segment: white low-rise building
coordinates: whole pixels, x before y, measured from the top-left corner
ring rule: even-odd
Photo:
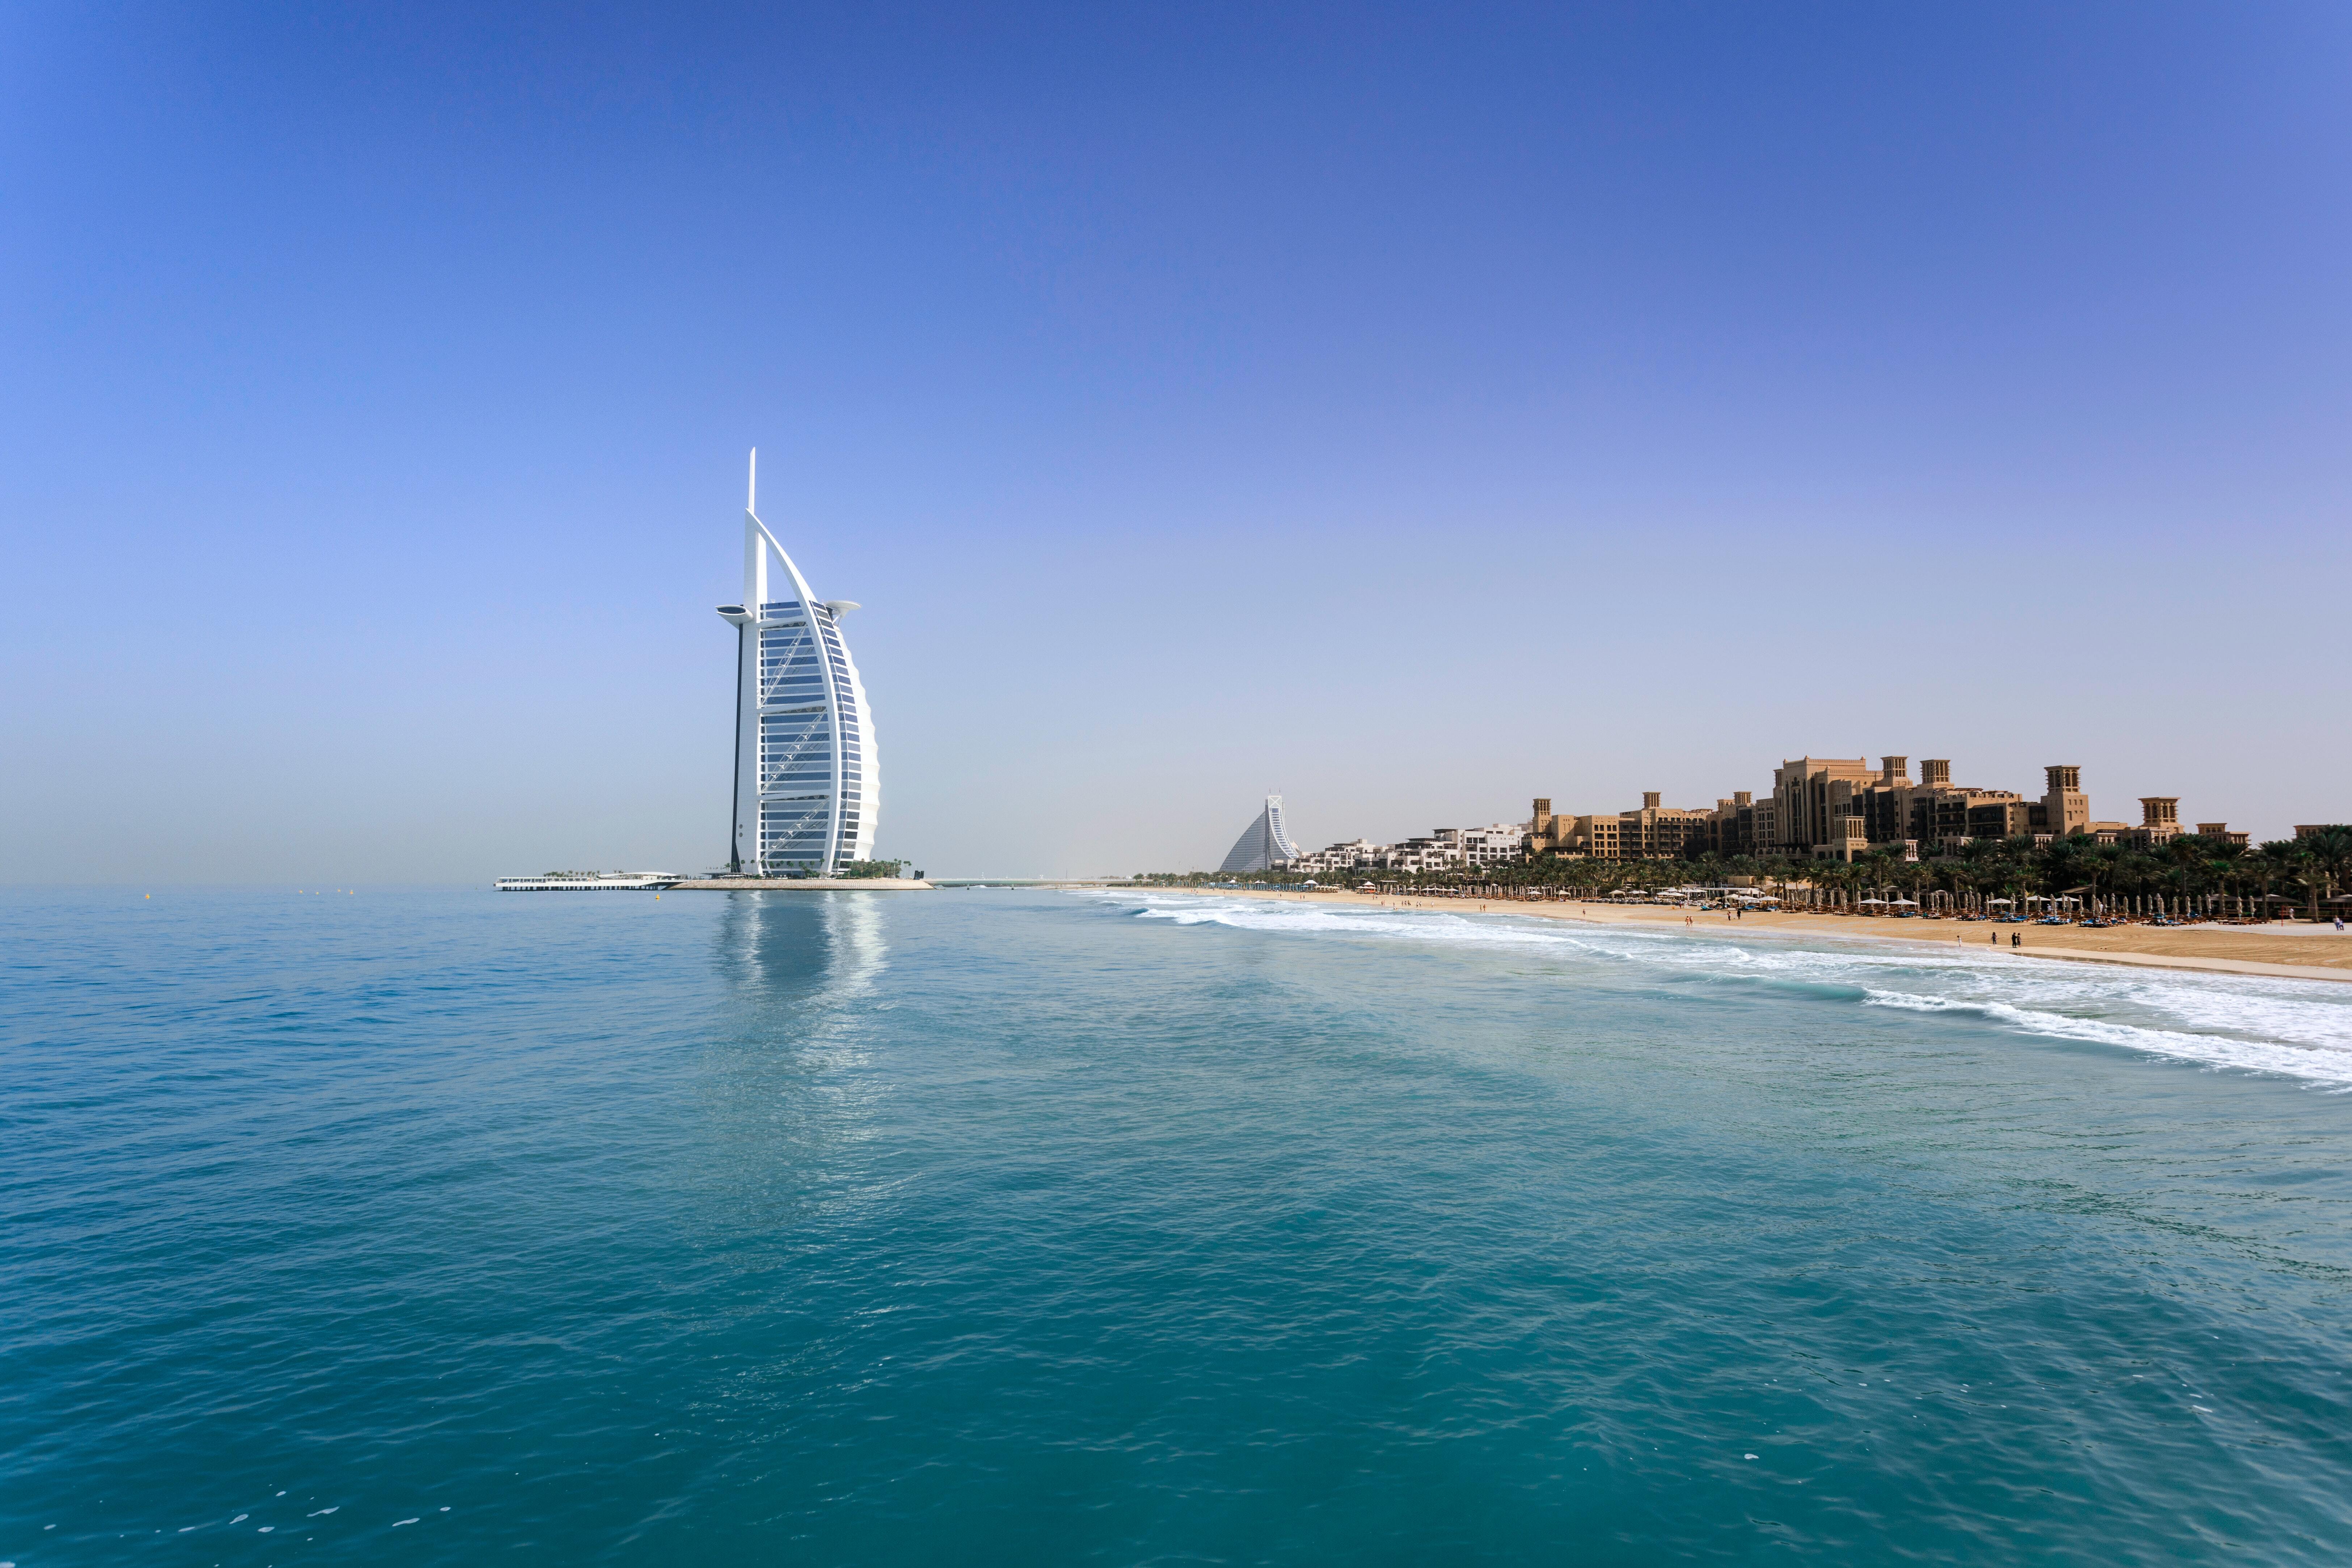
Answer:
[[[1408,839],[1390,847],[1386,859],[1386,868],[1406,872],[1435,872],[1459,868],[1465,862],[1456,840],[1457,830],[1438,829],[1430,837]]]
[[[1360,839],[1350,842],[1335,843],[1322,849],[1296,858],[1288,863],[1287,869],[1312,874],[1348,871],[1378,867],[1390,847]]]
[[[1479,868],[1525,861],[1527,828],[1520,825],[1496,824],[1476,828],[1436,828],[1428,836],[1382,845],[1364,839],[1337,843],[1287,861],[1287,869],[1310,875],[1365,870],[1425,873]]]
[[[1526,859],[1526,829],[1519,825],[1495,824],[1483,827],[1456,830],[1456,840],[1465,864],[1473,868],[1521,863]]]

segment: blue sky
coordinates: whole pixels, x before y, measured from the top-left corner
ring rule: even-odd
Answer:
[[[0,12],[0,875],[15,880],[457,881],[562,865],[706,867],[725,852],[733,637],[709,607],[735,596],[744,450],[761,447],[762,509],[823,595],[848,598],[885,763],[881,847],[940,874],[1083,873],[1213,864],[1271,787],[1314,841],[1522,816],[1535,794],[1573,811],[1715,801],[1799,754],[1951,756],[1958,781],[2037,793],[2043,763],[2080,763],[2096,816],[2134,819],[2142,793],[2264,835],[2352,815],[2344,584],[2352,320],[2352,12],[2332,6],[352,8],[23,6]]]

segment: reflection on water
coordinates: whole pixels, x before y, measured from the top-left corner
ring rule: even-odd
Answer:
[[[740,892],[725,894],[726,904],[717,929],[717,961],[720,973],[740,986],[755,988],[768,1004],[803,1007],[837,1005],[870,994],[888,957],[883,910],[874,896],[842,893]]]
[[[870,1138],[887,1089],[881,1074],[877,984],[888,964],[887,912],[875,897],[843,893],[747,892],[728,894],[715,932],[714,966],[734,999],[704,1050],[699,1088],[704,1106],[702,1170],[711,1177],[705,1224],[713,1238],[726,1237],[732,1267],[756,1273],[784,1265],[793,1244],[824,1213],[860,1200],[860,1147]]]
[[[871,895],[832,893],[823,895],[822,910],[832,967],[828,984],[836,1002],[844,1003],[870,994],[885,965],[887,952],[883,926],[884,915],[877,899]]]

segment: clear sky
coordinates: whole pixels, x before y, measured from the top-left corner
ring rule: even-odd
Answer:
[[[2352,10],[2339,5],[875,7],[55,5],[0,8],[0,877],[19,880],[457,881],[561,866],[706,868],[726,850],[734,637],[709,607],[737,595],[744,451],[761,447],[762,509],[822,595],[864,602],[846,625],[873,696],[885,773],[880,848],[939,874],[1083,873],[1213,865],[1271,788],[1312,842],[1521,817],[1537,794],[1570,811],[1712,803],[1799,754],[1950,756],[1957,781],[2038,794],[2043,763],[2079,763],[2095,816],[2136,820],[2142,793],[2265,836],[2352,815],[2347,465],[2352,374]]]

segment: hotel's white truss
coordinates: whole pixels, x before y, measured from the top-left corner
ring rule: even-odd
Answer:
[[[845,861],[871,858],[878,812],[878,766],[867,696],[839,627],[840,616],[858,605],[846,601],[817,602],[792,559],[756,513],[756,451],[745,518],[744,601],[719,611],[739,628],[739,701],[732,853],[734,868],[766,875],[831,875]]]

